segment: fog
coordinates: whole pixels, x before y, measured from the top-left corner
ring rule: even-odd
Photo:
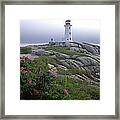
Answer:
[[[64,28],[65,20],[21,20],[20,23],[20,43],[22,44],[26,43],[28,44],[45,43],[49,42],[52,37],[55,41],[62,41],[64,38]],[[97,44],[100,44],[100,24],[98,20],[71,20],[72,30],[72,37],[73,41],[80,42],[85,42]]]

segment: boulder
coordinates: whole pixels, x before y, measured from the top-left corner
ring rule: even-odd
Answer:
[[[62,53],[56,52],[54,52],[56,56],[56,57],[65,59],[69,59],[70,57],[70,56]]]
[[[99,64],[96,60],[89,57],[79,57],[75,59],[79,61],[85,66],[89,66],[98,65]]]
[[[79,61],[73,60],[75,64],[76,63],[79,67],[83,67],[85,65],[83,63]]]
[[[61,65],[57,65],[58,68],[65,69],[66,71],[67,68],[65,66]]]
[[[83,49],[85,49],[89,52],[95,55],[96,54],[100,54],[100,50],[99,46],[86,43],[82,43],[81,45]]]
[[[68,68],[70,68],[70,65],[65,61],[67,60],[60,60],[60,64],[65,67]]]
[[[39,56],[45,55],[48,56],[54,55],[54,53],[50,51],[47,51],[43,49],[40,49],[36,50],[32,53]]]

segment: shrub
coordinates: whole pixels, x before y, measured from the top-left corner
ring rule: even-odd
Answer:
[[[51,70],[49,66],[49,64],[55,64],[52,66],[56,66],[55,65],[57,61],[56,59],[45,56],[42,56],[38,58],[33,59],[35,60],[30,60],[30,59],[26,57],[22,57],[20,60],[20,92],[21,90],[20,98],[23,99],[30,99],[49,100],[72,100],[77,99],[82,100],[99,99],[100,94],[99,87],[97,86],[89,85],[91,84],[86,81],[79,80],[75,81],[71,78],[68,76],[75,74],[85,74],[84,71],[77,69],[70,69],[64,70],[61,72],[59,71],[57,67],[54,67],[55,68],[52,72],[52,73],[50,72]],[[51,74],[55,72],[55,75]],[[63,74],[58,74],[61,73],[62,73]]]
[[[30,54],[32,52],[32,48],[25,47],[21,47],[20,50],[20,54]]]

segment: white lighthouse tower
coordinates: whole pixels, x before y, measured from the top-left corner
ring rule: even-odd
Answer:
[[[70,43],[68,42],[72,42],[72,33],[71,26],[73,25],[70,24],[71,20],[66,20],[65,23],[64,27],[65,25],[65,34],[64,39],[65,37],[65,42]]]

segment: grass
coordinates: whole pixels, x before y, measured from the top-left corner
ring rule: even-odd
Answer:
[[[20,47],[20,54],[30,54],[32,52],[32,48],[24,47]]]
[[[99,93],[100,95],[99,87],[95,87],[90,85],[88,82],[84,81],[80,81],[74,82],[73,79],[72,79],[68,77],[63,76],[58,78],[56,78],[58,79],[53,81],[53,85],[50,89],[49,87],[50,92],[49,90],[50,94],[52,90],[52,94],[51,95],[53,96],[57,93],[54,91],[61,91],[61,92],[57,94],[61,96],[63,100],[76,100],[74,99],[83,100],[88,100],[95,99],[93,100],[97,99],[95,100],[99,99]],[[68,90],[68,95],[66,95],[68,96],[64,95],[63,90],[64,89]]]
[[[67,47],[56,47],[52,46],[54,47],[47,47],[46,50],[51,50],[57,52],[58,52],[72,56],[73,55],[79,55],[79,53],[74,51],[69,51],[71,50]]]
[[[59,47],[51,46],[44,49],[47,50],[51,50],[57,52],[58,52],[72,56],[75,55],[77,55],[81,57],[88,57],[94,59],[99,63],[100,63],[100,58],[99,60],[98,56],[92,55],[85,53],[83,53],[75,51],[71,51],[70,48],[66,47]]]
[[[57,65],[57,64],[59,60],[56,58],[54,58],[46,56],[42,56],[38,58],[37,58],[32,61],[33,60],[24,59],[26,60],[21,60],[20,65],[20,66],[25,68],[21,72],[21,79],[20,77],[21,85],[21,99],[32,99],[51,100],[76,100],[74,99],[83,100],[89,100],[93,99],[94,100],[99,99],[100,94],[99,87],[97,86],[92,86],[89,82],[80,80],[76,81],[75,82],[72,78],[68,77],[69,75],[78,74],[88,74],[84,71],[79,69],[66,69],[68,70],[61,69],[61,70],[57,68],[59,74],[59,72],[62,72],[58,75],[60,76],[55,77],[51,76],[48,71],[49,71],[48,63],[49,64],[53,64],[54,66]],[[28,73],[24,73],[27,69]],[[66,89],[67,93],[66,95],[65,91]],[[60,75],[61,73],[61,77]],[[66,50],[67,52],[67,49]]]

